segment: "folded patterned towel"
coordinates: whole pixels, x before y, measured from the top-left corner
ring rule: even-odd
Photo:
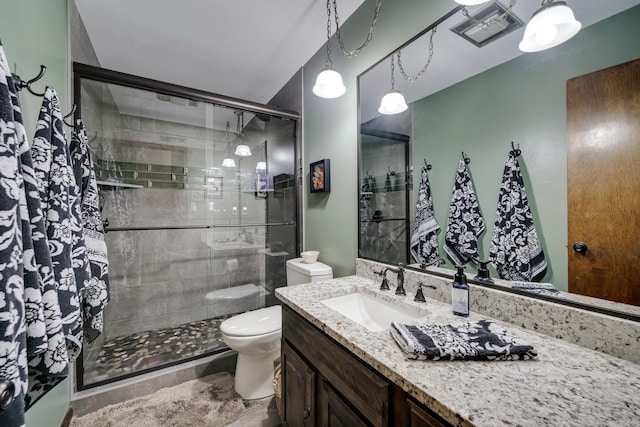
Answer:
[[[525,360],[534,359],[537,355],[532,346],[521,339],[510,334],[494,322],[485,320],[462,323],[458,325],[442,324],[433,324],[413,326],[392,322],[390,332],[403,351],[408,359],[421,360]]]
[[[515,289],[543,295],[558,297],[565,297],[560,291],[556,289],[554,285],[550,283],[529,282],[523,281],[512,281],[510,284],[512,289]]]

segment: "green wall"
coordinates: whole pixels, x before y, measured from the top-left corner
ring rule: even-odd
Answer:
[[[336,38],[332,37],[332,57],[334,68],[342,74],[347,93],[338,99],[325,99],[315,96],[311,90],[317,75],[324,66],[326,59],[326,48],[321,48],[304,67],[303,94],[304,99],[303,120],[304,144],[303,150],[305,183],[304,217],[305,249],[321,251],[320,261],[332,266],[335,278],[355,273],[355,260],[357,256],[357,225],[358,213],[357,180],[358,105],[357,88],[357,76],[453,7],[454,3],[450,0],[386,0],[383,4],[372,42],[356,58],[348,59],[341,54]],[[365,0],[364,4],[340,27],[347,49],[354,49],[364,41],[373,16],[375,0]],[[331,159],[331,192],[310,194],[308,181],[309,163],[324,158]],[[317,31],[321,30],[322,24],[318,23]]]
[[[586,28],[567,43],[547,51],[524,55],[414,103],[413,108],[414,162],[417,171],[424,157],[434,166],[429,175],[437,218],[442,230],[439,236],[442,248],[455,170],[463,150],[471,160],[469,166],[487,227],[482,236],[481,255],[488,258],[502,172],[511,141],[519,145],[523,155],[519,159],[538,233],[550,266],[541,280],[554,283],[561,290],[567,290],[567,205],[566,162],[566,83],[568,79],[640,57],[640,5],[623,13]]]
[[[48,66],[43,78],[32,86],[36,92],[43,92],[46,85],[56,88],[64,114],[72,108],[67,102],[68,96],[67,69],[68,65],[67,54],[67,9],[66,0],[0,0],[0,37],[12,71],[27,80],[38,74],[41,64]],[[52,427],[59,426],[69,406],[69,381],[65,380],[33,406],[26,414],[27,427]],[[38,113],[42,100],[24,90],[20,94],[25,125],[30,136],[34,134]]]

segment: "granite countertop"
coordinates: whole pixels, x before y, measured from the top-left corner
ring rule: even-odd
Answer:
[[[536,426],[638,426],[640,422],[640,365],[582,347],[504,322],[473,313],[467,319],[452,315],[450,305],[428,298],[428,289],[424,289],[427,303],[414,303],[412,294],[402,297],[394,295],[393,291],[379,292],[377,282],[358,276],[347,277],[276,289],[276,295],[283,303],[305,318],[379,372],[454,425],[496,426],[501,425]],[[416,361],[407,359],[388,331],[372,332],[322,304],[321,300],[355,291],[359,287],[369,293],[399,304],[417,306],[427,311],[426,316],[417,320],[417,323],[459,323],[469,320],[491,319],[533,346],[539,355],[535,361]]]

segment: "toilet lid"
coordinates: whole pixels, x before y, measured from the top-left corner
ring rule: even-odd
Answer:
[[[276,331],[282,327],[282,313],[280,304],[273,306],[251,311],[234,316],[222,322],[220,326],[221,332],[227,335],[242,336],[250,336],[261,335]]]

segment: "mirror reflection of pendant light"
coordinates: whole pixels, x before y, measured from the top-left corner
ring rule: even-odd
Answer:
[[[524,52],[536,52],[551,48],[563,43],[571,38],[581,30],[581,23],[575,19],[573,12],[567,5],[565,1],[561,1],[543,0],[542,5],[532,16],[525,29],[523,38],[519,45],[519,49]]]
[[[404,97],[399,91],[395,90],[395,74],[394,55],[391,55],[391,91],[386,94],[382,99],[378,111],[382,114],[397,114],[406,111],[408,108]],[[433,40],[438,27],[434,26],[431,31],[428,49],[428,58],[426,63],[418,73],[414,76],[410,76],[405,72],[401,58],[401,51],[397,51],[397,57],[398,67],[404,79],[410,82],[414,82],[420,79],[426,72],[432,60],[434,49]]]
[[[331,44],[330,40],[331,36],[331,13],[330,0],[327,0],[327,43],[326,47],[327,53],[327,58],[324,69],[318,75],[314,86],[312,90],[315,95],[324,98],[335,98],[339,97],[345,93],[346,89],[343,83],[341,75],[333,69],[333,64],[330,57],[331,51]]]
[[[267,167],[266,161],[264,159],[263,155],[266,150],[267,146],[267,124],[270,120],[270,116],[265,116],[257,115],[258,118],[264,122],[264,144],[263,149],[260,150],[260,161],[258,161],[255,168],[257,172],[262,172],[266,171]]]
[[[236,147],[234,154],[242,157],[251,156],[251,151],[248,145],[245,144],[247,137],[243,134],[244,122],[244,113],[241,111],[236,111],[233,113],[237,116],[237,120],[236,141],[239,143]],[[242,117],[242,127],[240,121]]]
[[[395,90],[395,72],[394,59],[395,55],[391,55],[391,90],[383,96],[378,111],[382,114],[391,115],[400,113],[406,111],[408,108],[404,97],[401,92]]]
[[[228,121],[227,120],[226,126],[226,130],[227,150],[227,157],[223,160],[222,165],[222,167],[232,168],[237,166],[234,159],[230,157],[229,151],[230,145],[229,133],[230,129],[230,125]]]

